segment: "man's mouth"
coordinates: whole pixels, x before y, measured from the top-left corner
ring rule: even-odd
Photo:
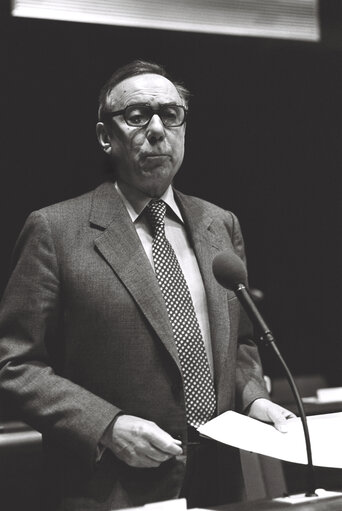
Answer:
[[[149,153],[151,154],[147,154],[146,153],[145,158],[166,158],[170,157],[170,155],[163,153]]]

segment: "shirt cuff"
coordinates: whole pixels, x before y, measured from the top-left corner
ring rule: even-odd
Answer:
[[[96,450],[96,457],[95,462],[98,463],[100,462],[102,458],[104,453],[108,448],[105,444],[108,444],[105,439],[112,435],[112,431],[115,423],[119,416],[123,415],[123,412],[119,412],[109,424],[105,430],[100,440]]]

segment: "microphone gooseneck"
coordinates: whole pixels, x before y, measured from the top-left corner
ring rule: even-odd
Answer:
[[[216,255],[213,262],[213,272],[216,279],[224,288],[234,291],[252,323],[258,335],[258,339],[263,341],[272,348],[285,371],[288,381],[296,402],[303,427],[308,461],[307,465],[308,469],[307,476],[307,486],[306,497],[316,496],[315,489],[315,479],[310,438],[303,403],[293,377],[275,342],[274,336],[262,317],[255,304],[247,288],[247,273],[245,265],[241,259],[230,248]]]

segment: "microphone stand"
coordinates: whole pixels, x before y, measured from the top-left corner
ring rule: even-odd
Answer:
[[[307,455],[307,490],[305,494],[306,497],[318,497],[316,490],[315,475],[312,457],[312,453],[310,437],[307,422],[306,416],[301,398],[293,377],[274,340],[272,333],[268,332],[267,338],[264,337],[260,338],[265,342],[266,346],[270,346],[278,358],[285,371],[288,382],[295,398],[303,428],[305,439]]]
[[[295,398],[303,428],[306,446],[307,456],[307,490],[305,493],[305,501],[309,498],[315,499],[341,495],[339,492],[325,492],[319,496],[316,492],[315,476],[312,458],[312,454],[310,438],[307,422],[306,415],[304,411],[303,403],[293,377],[276,344],[272,333],[259,312],[244,284],[238,284],[235,291],[247,314],[254,326],[261,334],[259,338],[266,346],[270,346],[273,350],[285,371],[288,382]],[[286,497],[286,500],[291,499],[291,497]],[[293,496],[295,500],[299,496]]]

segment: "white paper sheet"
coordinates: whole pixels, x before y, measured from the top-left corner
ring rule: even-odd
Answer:
[[[287,421],[288,433],[282,433],[276,430],[273,426],[237,413],[233,411],[228,411],[197,429],[203,435],[218,441],[241,449],[292,462],[306,464],[307,458],[304,434],[300,418],[296,417]],[[307,419],[312,450],[313,464],[317,466],[327,467],[342,468],[342,412],[309,416]]]
[[[175,499],[150,503],[137,507],[125,508],[125,510],[122,509],[121,511],[187,511],[187,502],[185,498],[181,498],[179,499]]]

